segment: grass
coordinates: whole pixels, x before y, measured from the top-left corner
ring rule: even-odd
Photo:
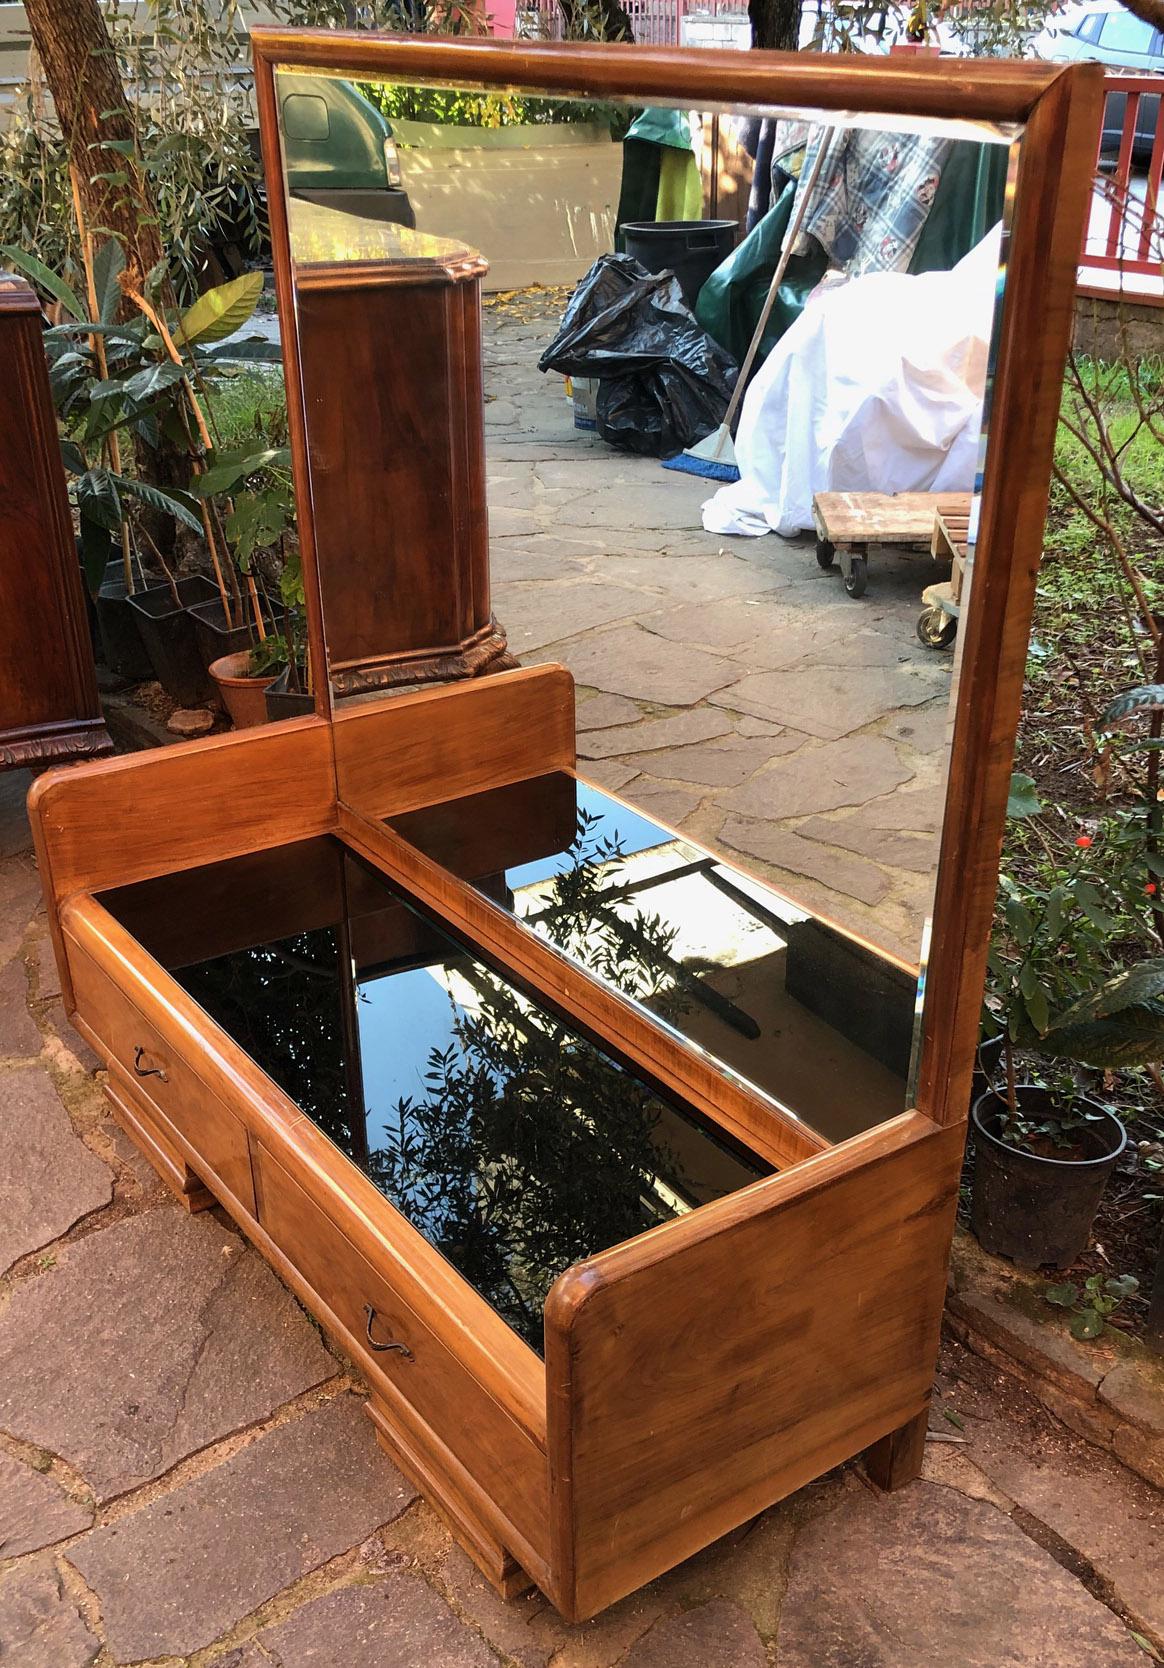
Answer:
[[[210,405],[222,450],[231,450],[243,446],[250,440],[259,438],[271,444],[285,443],[287,429],[286,400],[282,370],[278,365],[258,367],[241,367],[215,377],[211,388]]]

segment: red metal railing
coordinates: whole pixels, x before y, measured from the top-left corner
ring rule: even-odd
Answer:
[[[1082,253],[1083,267],[1161,281],[1164,256],[1164,222],[1159,211],[1164,158],[1164,76],[1140,76],[1109,71],[1102,129],[1098,145],[1096,190]]]

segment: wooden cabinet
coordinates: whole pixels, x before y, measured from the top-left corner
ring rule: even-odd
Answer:
[[[90,637],[43,350],[40,304],[31,288],[21,280],[0,271],[0,362],[5,368],[0,387],[0,768],[42,765],[112,751],[99,705]]]
[[[269,179],[279,174],[273,73],[279,63],[488,86],[721,104],[791,104],[1023,124],[975,576],[965,616],[931,958],[912,1068],[907,1060],[909,971],[685,840],[684,885],[714,870],[718,891],[761,923],[750,939],[763,990],[797,1038],[777,1056],[746,1053],[739,1014],[754,995],[742,976],[721,988],[714,953],[690,964],[657,939],[667,978],[630,984],[530,924],[514,869],[561,854],[580,792],[572,680],[562,667],[542,666],[336,706],[319,678],[317,716],[42,777],[30,803],[66,1007],[109,1065],[113,1107],[190,1209],[218,1199],[365,1374],[376,1431],[502,1593],[534,1581],[571,1621],[587,1618],[826,1470],[864,1451],[871,1476],[894,1487],[918,1471],[938,1337],[1007,791],[1101,81],[1093,66],[969,64],[953,90],[936,64],[525,48],[258,31],[253,37]],[[287,217],[275,191],[271,207],[301,505],[310,501],[312,432],[297,401],[327,370],[296,358]],[[453,635],[485,628],[483,592],[442,595]],[[304,549],[317,666],[331,604],[312,565],[310,518]],[[342,495],[329,500],[327,529],[328,591],[344,585]],[[465,545],[477,561],[471,504],[447,474]],[[652,1005],[645,993],[671,989],[684,1001]],[[652,823],[654,848],[680,838]],[[336,661],[366,654],[354,638]]]

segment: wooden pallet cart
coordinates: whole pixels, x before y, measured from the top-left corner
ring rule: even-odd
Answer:
[[[827,492],[814,495],[813,516],[817,538],[816,553],[819,565],[827,570],[839,559],[847,594],[856,599],[863,595],[867,587],[868,557],[870,549],[887,545],[931,551],[936,517],[945,513],[956,523],[969,517],[969,493],[923,493]]]
[[[948,508],[937,514],[933,527],[931,549],[934,559],[951,561],[951,577],[949,581],[932,584],[923,591],[923,609],[917,624],[917,636],[926,647],[947,648],[953,644],[957,631],[968,552],[970,510],[968,502],[965,510]]]

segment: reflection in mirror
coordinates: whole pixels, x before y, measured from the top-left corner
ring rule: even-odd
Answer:
[[[332,838],[320,838],[117,889],[101,896],[108,909],[539,1354],[542,1350],[542,1311],[549,1286],[571,1264],[771,1173],[771,1166],[692,1111],[664,1097],[430,923],[387,881]],[[653,952],[645,946],[637,960],[648,978]]]
[[[578,683],[579,773],[762,875],[805,921],[826,920],[890,958],[854,975],[869,1029],[887,1031],[901,965],[919,971],[932,901],[950,747],[949,718],[986,455],[983,415],[1005,272],[1004,226],[1018,134],[980,125],[775,111],[694,111],[349,80],[296,70],[276,73],[287,185],[296,319],[331,687],[336,699],[547,659],[564,662]],[[844,1109],[825,1115],[786,1045],[783,1068],[762,1071],[737,1056],[740,1033],[720,1018],[719,1040],[693,1039],[822,1129],[847,1128]],[[732,429],[738,480],[716,438],[753,339],[758,345]],[[905,1104],[903,1052],[895,1043],[875,1105]]]

